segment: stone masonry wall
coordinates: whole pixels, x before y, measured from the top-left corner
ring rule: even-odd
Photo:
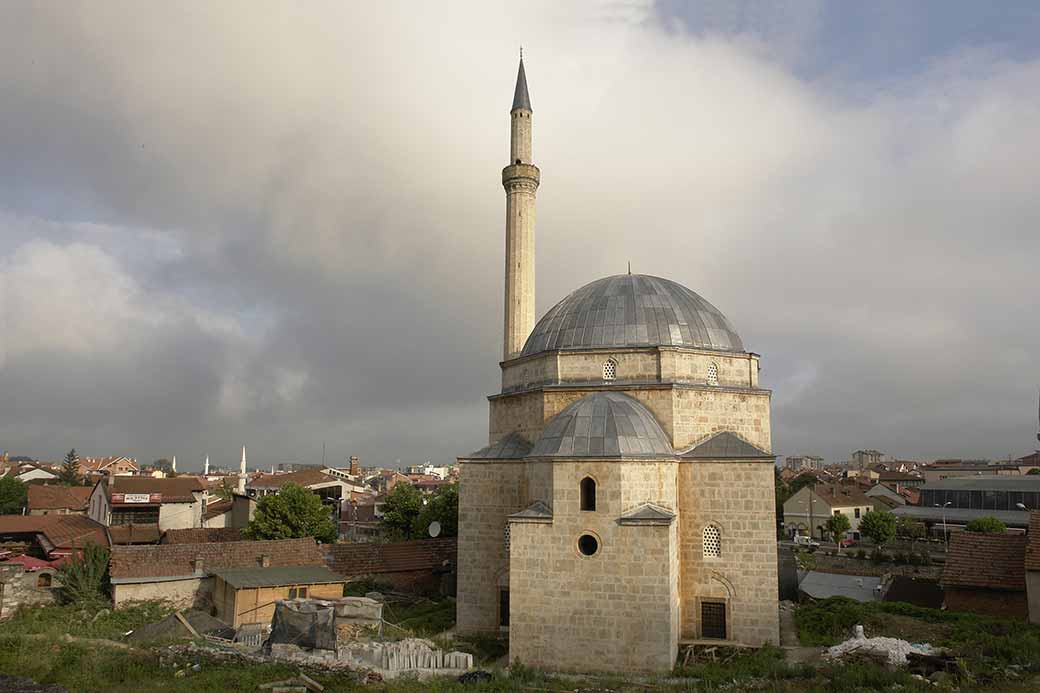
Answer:
[[[460,460],[457,607],[457,631],[462,634],[483,633],[497,633],[499,629],[499,582],[509,572],[505,548],[506,516],[523,509],[527,504],[527,490],[523,463],[514,460],[492,463]]]
[[[26,572],[21,564],[0,565],[0,619],[12,616],[19,608],[56,602],[55,589],[60,585],[56,569],[42,569],[38,571]],[[41,582],[45,583],[42,587]]]
[[[720,389],[678,389],[674,389],[674,430],[669,432],[673,435],[673,445],[678,449],[684,449],[710,434],[720,431],[731,431],[739,434],[755,445],[767,451],[771,451],[770,410],[770,393],[766,391],[753,392],[741,391],[737,392]]]
[[[684,462],[679,464],[680,552],[682,611],[681,630],[683,639],[700,638],[700,598],[727,600],[729,639],[753,645],[779,642],[777,563],[775,532],[775,498],[773,465],[768,462]],[[708,523],[716,524],[721,532],[721,557],[705,558],[703,552],[703,528]]]
[[[174,580],[113,585],[113,604],[118,607],[134,602],[156,600],[164,601],[177,608],[189,608],[193,606],[204,606],[210,603],[213,586],[213,577]]]
[[[559,670],[669,671],[673,666],[678,644],[678,569],[676,524],[648,526],[619,525],[618,518],[627,509],[628,499],[665,504],[669,485],[674,496],[675,463],[586,462],[564,463],[553,463],[553,519],[551,524],[512,522],[510,545],[510,661]],[[597,480],[596,512],[580,512],[578,485],[586,475]],[[579,536],[589,532],[599,540],[599,551],[589,558],[576,549]],[[664,487],[665,498],[654,495]]]

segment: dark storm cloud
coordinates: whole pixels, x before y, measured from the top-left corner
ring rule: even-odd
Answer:
[[[535,158],[543,170],[538,227],[538,312],[584,282],[625,269],[671,277],[701,293],[731,317],[748,347],[763,354],[763,382],[774,389],[774,444],[778,453],[817,452],[837,459],[864,445],[904,456],[1003,455],[1029,446],[1035,392],[1037,205],[1033,198],[1040,148],[1033,125],[1040,112],[1040,65],[1024,56],[974,50],[969,40],[879,89],[833,89],[806,81],[744,30],[681,31],[643,2],[596,8],[490,6],[223,4],[218,6],[24,5],[0,9],[0,240],[0,389],[0,447],[54,458],[73,445],[86,453],[177,457],[188,468],[208,453],[215,463],[233,463],[243,442],[254,464],[319,460],[323,442],[334,462],[354,453],[373,463],[450,458],[483,444],[487,422],[485,395],[496,390],[500,334],[503,201],[498,172],[505,159],[516,45],[525,42],[535,116]],[[806,10],[766,39],[803,61],[825,20]]]

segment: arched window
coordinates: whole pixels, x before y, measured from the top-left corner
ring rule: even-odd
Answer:
[[[52,586],[52,575],[49,573],[42,573],[38,575],[37,584],[37,588],[47,588]]]
[[[718,385],[719,381],[718,376],[718,368],[717,363],[711,362],[708,367],[707,381],[709,385]]]
[[[603,366],[603,380],[608,381],[616,380],[617,364],[613,359],[608,359]]]
[[[585,477],[580,483],[580,511],[596,511],[596,483],[591,477]]]
[[[707,524],[703,529],[703,556],[706,558],[717,558],[721,557],[721,533],[718,527],[712,524]]]

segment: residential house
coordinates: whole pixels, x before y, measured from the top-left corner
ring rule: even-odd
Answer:
[[[57,470],[53,467],[44,463],[34,462],[29,463],[20,463],[8,473],[24,483],[43,481],[43,482],[56,480],[58,476]]]
[[[884,499],[885,503],[884,509],[888,509],[900,505],[905,505],[906,501],[905,497],[885,484],[879,483],[873,486],[863,494],[870,498],[875,499],[875,508],[879,509],[876,501]]]
[[[80,475],[87,478],[96,478],[100,476],[129,476],[139,472],[140,468],[136,460],[122,456],[111,456],[107,457],[82,457],[78,459]]]
[[[1040,512],[1035,511],[1030,514],[1030,519],[1024,565],[1025,569],[1029,622],[1040,625]]]
[[[8,550],[15,554],[28,554],[46,560],[54,560],[72,555],[90,543],[107,547],[111,542],[104,526],[82,515],[0,515],[0,549]]]
[[[363,488],[349,480],[341,473],[327,469],[306,469],[301,471],[281,474],[255,476],[249,480],[246,486],[246,494],[256,499],[269,494],[276,493],[289,484],[295,484],[313,492],[334,509],[337,519],[340,513],[342,500],[349,496],[349,492],[363,490]]]
[[[285,540],[182,544],[163,544],[148,546],[113,546],[109,568],[115,607],[131,602],[158,599],[177,607],[195,606],[208,609],[213,606],[214,572],[225,569],[294,566],[325,566],[321,550],[312,538]]]
[[[366,484],[369,488],[377,493],[383,494],[391,492],[397,483],[410,483],[409,477],[395,470],[380,470],[376,475],[366,478]]]
[[[89,499],[93,489],[88,486],[67,486],[31,484],[27,488],[27,500],[28,514],[33,515],[74,514],[86,514]]]
[[[207,500],[204,487],[197,477],[188,476],[160,479],[148,477],[114,476],[100,478],[95,485],[88,505],[88,516],[106,526],[133,524],[157,524],[159,533],[170,529],[201,527]]]
[[[1022,534],[1001,534],[970,532],[964,531],[952,536],[941,581],[944,592],[945,609],[1027,621],[1029,613],[1026,588],[1025,566],[1027,537]]]
[[[859,540],[859,523],[862,515],[874,509],[874,499],[867,496],[856,484],[819,484],[814,487],[803,487],[784,503],[784,529],[789,537],[801,534],[810,534],[819,539],[830,539],[826,536],[825,525],[829,516],[840,513],[846,515],[849,519],[851,527],[847,536]]]
[[[210,528],[223,528],[232,526],[232,519],[233,499],[225,500],[215,499],[207,504],[206,510],[203,515],[203,527]]]

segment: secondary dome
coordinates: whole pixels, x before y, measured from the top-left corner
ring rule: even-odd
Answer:
[[[608,391],[589,394],[570,404],[550,421],[530,453],[531,457],[583,457],[599,458],[666,457],[675,455],[668,438],[652,414],[645,406],[630,396],[620,392]]]
[[[732,325],[720,311],[696,293],[677,283],[656,276],[623,274],[596,280],[576,290],[557,304],[542,317],[528,338],[522,351],[524,356],[552,350],[609,347],[675,346],[737,352],[744,352],[742,342]]]

